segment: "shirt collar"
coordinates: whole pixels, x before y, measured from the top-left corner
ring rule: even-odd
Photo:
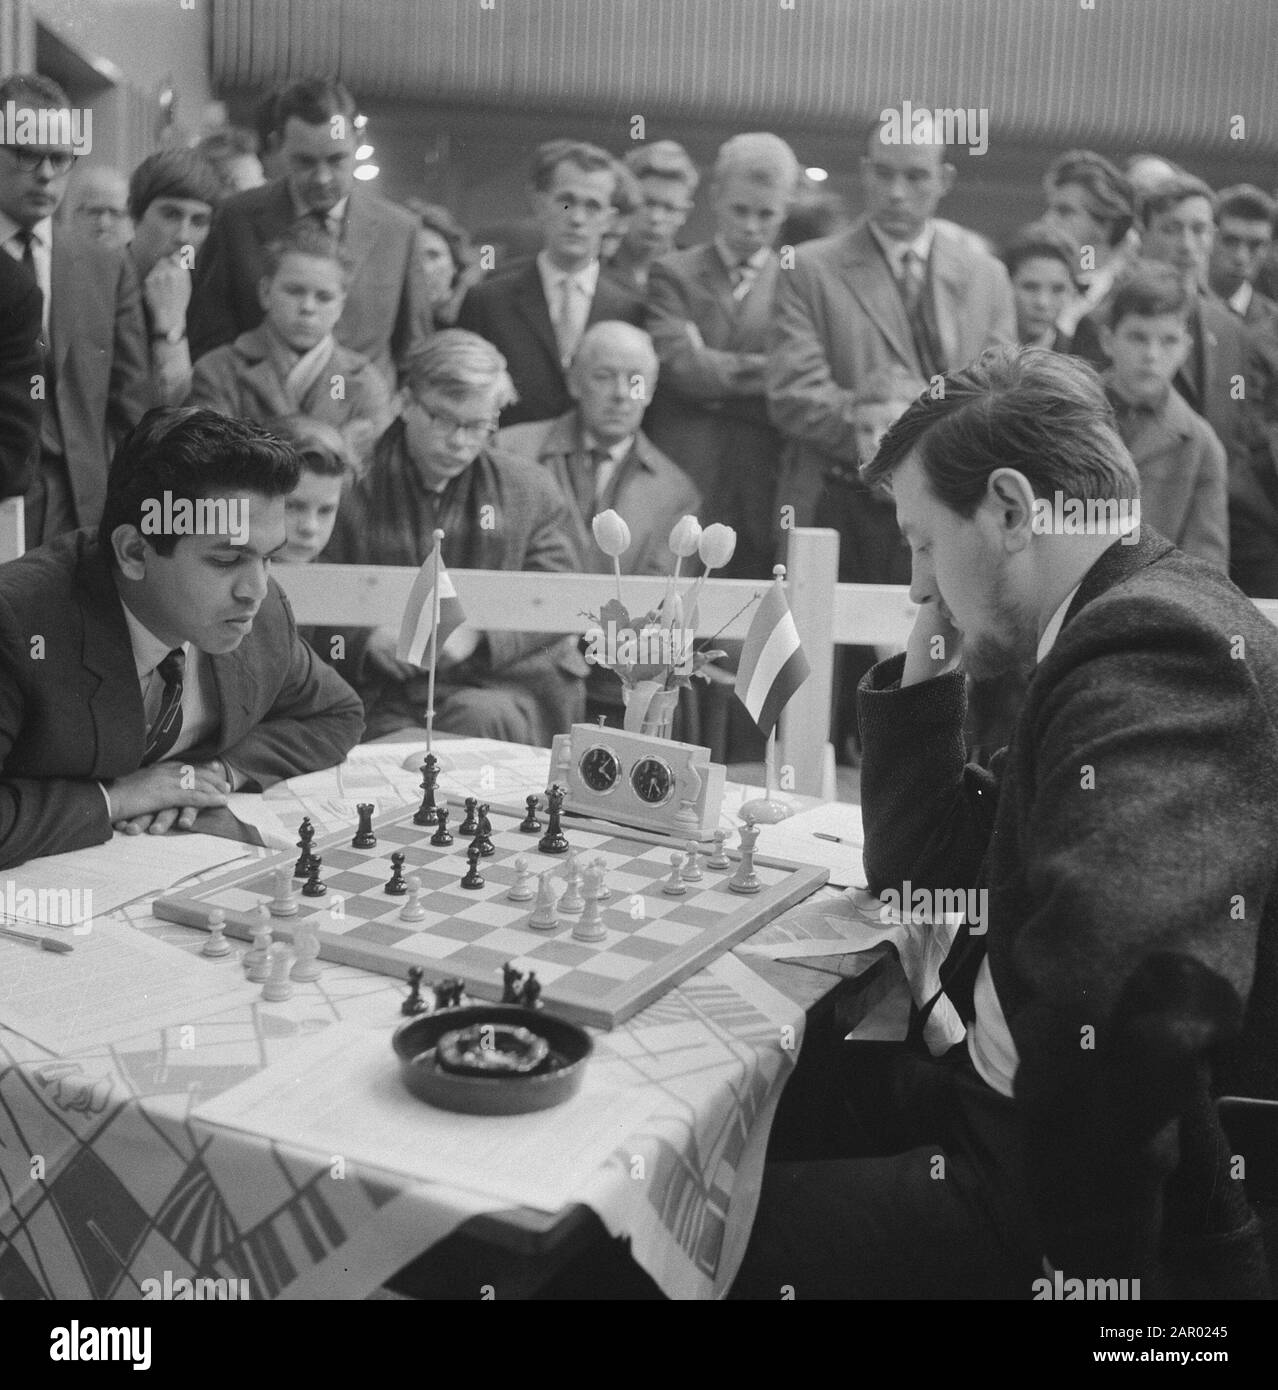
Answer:
[[[899,241],[887,237],[880,231],[872,220],[868,222],[869,230],[886,257],[894,274],[899,275],[902,257],[907,249],[912,250],[923,264],[927,263],[934,237],[934,223],[930,218],[918,236],[909,242]]]
[[[350,194],[342,198],[324,214],[331,229],[335,222],[339,227],[343,225],[347,210]],[[311,217],[315,210],[309,208],[297,197],[290,183],[289,190],[294,210],[298,219]]]
[[[1244,280],[1233,294],[1226,301],[1229,307],[1241,317],[1245,317],[1251,303],[1254,291],[1252,284],[1248,281]]]
[[[139,681],[144,680],[172,650],[135,616],[127,604],[121,599]],[[190,643],[181,643],[183,653],[189,656]]]
[[[551,291],[557,288],[564,279],[571,277],[590,299],[594,297],[600,272],[600,263],[597,258],[588,265],[575,272],[566,272],[553,265],[546,251],[541,251],[536,258],[536,262],[548,303],[553,307],[554,301],[551,297]]]
[[[52,233],[52,218],[43,218],[31,227],[33,241],[42,248],[49,249],[51,245]],[[0,244],[8,244],[10,240],[20,234],[23,228],[6,213],[0,212]]]
[[[1069,608],[1081,584],[1081,580],[1068,593],[1054,612],[1040,638],[1038,644],[1036,658],[1037,663],[1041,663],[1052,649],[1058,636]]]
[[[583,444],[587,451],[598,449],[606,453],[611,463],[615,465],[620,465],[632,448],[635,436],[631,435],[614,445],[608,446],[597,440],[587,431],[583,431]]]
[[[729,248],[721,236],[714,236],[714,245],[726,269],[730,271],[736,268],[743,263]],[[744,261],[744,264],[757,271],[761,269],[766,264],[769,253],[769,247],[761,247]]]

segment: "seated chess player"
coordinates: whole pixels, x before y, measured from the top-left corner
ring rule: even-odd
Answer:
[[[299,639],[288,603],[270,577],[271,560],[285,545],[285,499],[298,482],[296,452],[254,426],[199,409],[152,409],[116,450],[100,528],[70,533],[0,568],[0,867],[104,842],[116,827],[132,833],[190,829],[200,808],[224,805],[229,790],[258,788],[341,761],[361,734],[362,720],[358,697]]]
[[[458,328],[438,332],[407,364],[404,412],[376,442],[368,469],[344,501],[323,562],[420,566],[432,552],[434,530],[443,530],[442,559],[446,567],[564,572],[578,567],[568,503],[545,470],[492,444],[499,413],[515,394],[502,354],[482,337]],[[483,630],[465,622],[450,634],[438,653],[434,728],[545,747],[583,714],[585,665],[573,639],[556,635]],[[427,723],[428,671],[396,658],[399,614],[387,614],[387,627],[316,634],[317,649],[329,656],[364,699],[370,737]]]
[[[593,324],[583,336],[569,369],[568,390],[575,403],[571,410],[553,420],[524,423],[504,428],[497,437],[497,446],[540,464],[552,477],[568,501],[578,565],[583,572],[612,572],[612,561],[596,544],[590,523],[599,511],[615,509],[629,525],[632,543],[620,560],[623,574],[668,574],[672,558],[666,544],[671,530],[681,516],[696,513],[702,500],[688,476],[649,441],[640,426],[658,379],[658,361],[652,341],[646,332],[619,320]]]
[[[1094,372],[1074,358],[1030,347],[992,352],[917,400],[887,434],[864,479],[889,485],[914,560],[911,596],[920,606],[906,652],[875,666],[860,683],[865,870],[871,891],[920,904],[917,891],[976,890],[979,909],[960,929],[941,975],[950,1004],[926,1053],[861,1044],[808,1038],[778,1115],[756,1223],[735,1290],[743,1296],[813,1298],[1029,1297],[1041,1277],[1141,1279],[1141,1297],[1249,1292],[1260,1237],[1203,1082],[1201,1104],[1171,1068],[1135,1074],[1112,1048],[1124,986],[1172,953],[1209,972],[1238,1006],[1241,1034],[1214,1057],[1213,1090],[1278,1099],[1278,632],[1216,568],[1182,553],[1146,526],[1123,534],[1120,523],[1076,535],[1065,522],[1048,524],[1057,500],[1132,501],[1140,485]],[[964,675],[991,676],[1012,668],[1032,673],[1011,742],[987,769],[963,763]],[[1146,1148],[1111,1119],[1120,1098],[1152,1121]]]

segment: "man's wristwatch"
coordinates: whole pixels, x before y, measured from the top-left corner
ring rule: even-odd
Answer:
[[[153,331],[150,336],[152,342],[162,341],[170,345],[177,345],[186,338],[186,329],[184,324],[175,327],[165,332]]]

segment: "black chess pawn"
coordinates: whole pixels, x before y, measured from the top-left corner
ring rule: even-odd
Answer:
[[[430,840],[430,845],[437,847],[445,847],[454,844],[454,837],[448,830],[449,809],[445,806],[437,806],[436,811],[437,828]]]
[[[375,847],[378,842],[372,828],[372,819],[374,808],[373,803],[359,803],[357,809],[359,818],[356,832],[352,842],[352,847],[361,849]]]
[[[540,1008],[541,985],[534,971],[530,971],[524,980],[521,988],[518,1001],[523,1007],[531,1009]]]
[[[405,857],[404,852],[395,852],[390,856],[392,867],[392,876],[385,886],[384,892],[393,895],[403,895],[407,893],[407,884],[403,872]]]
[[[478,870],[480,855],[479,848],[473,841],[467,850],[468,870],[461,880],[460,886],[465,889],[482,889],[485,885],[485,880]]]
[[[523,820],[519,823],[518,830],[523,833],[530,834],[538,832],[541,828],[541,823],[537,818],[536,814],[539,804],[539,798],[534,794],[526,797],[527,814]]]
[[[521,998],[520,987],[523,980],[523,974],[508,961],[502,966],[503,988],[501,1002],[505,1004],[518,1004]]]
[[[419,966],[409,967],[407,974],[408,983],[411,987],[411,993],[401,1002],[401,1013],[405,1016],[414,1016],[426,1010],[427,1006],[422,996],[421,990],[424,974],[423,968]]]
[[[427,753],[421,768],[423,794],[422,803],[412,819],[415,825],[424,827],[435,824],[436,803],[435,798],[435,791],[439,775],[438,760],[433,753]]]
[[[560,820],[564,795],[563,789],[556,785],[547,790],[548,811],[549,815],[547,832],[539,841],[538,848],[541,853],[550,854],[563,854],[568,852],[569,844],[562,832]]]
[[[301,890],[301,895],[309,897],[317,897],[324,896],[327,891],[326,886],[321,882],[319,877],[322,865],[322,856],[314,855],[311,859],[308,878]]]
[[[488,813],[490,809],[489,803],[481,803],[478,809],[478,822],[475,834],[480,847],[480,852],[483,857],[489,857],[495,854],[495,847],[491,838],[492,828]]]
[[[466,814],[464,819],[459,828],[459,833],[463,835],[473,835],[478,829],[477,809],[478,805],[477,797],[466,797],[464,803]]]

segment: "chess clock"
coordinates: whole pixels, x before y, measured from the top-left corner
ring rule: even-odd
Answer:
[[[726,769],[711,762],[708,748],[591,724],[574,724],[569,733],[554,737],[548,782],[565,786],[564,810],[675,837],[708,839],[719,824]]]

